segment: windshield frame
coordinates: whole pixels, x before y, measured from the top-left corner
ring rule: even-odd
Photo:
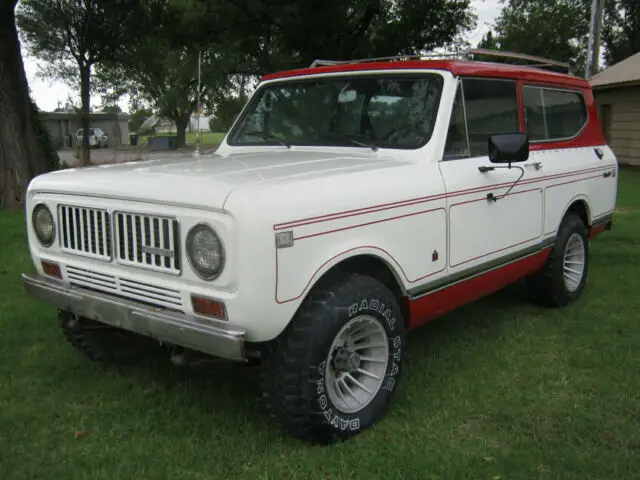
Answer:
[[[278,146],[278,141],[261,143],[241,142],[236,139],[241,132],[241,127],[246,118],[254,111],[256,106],[261,100],[265,92],[271,88],[285,87],[289,85],[296,85],[316,82],[321,79],[330,81],[355,80],[367,77],[382,78],[386,80],[397,80],[426,79],[435,81],[437,89],[436,97],[433,102],[433,110],[431,114],[431,127],[425,135],[422,143],[410,146],[379,144],[357,146],[353,144],[341,144],[328,142],[322,143],[289,143],[288,147],[319,148],[367,148],[376,147],[373,149],[416,151],[425,147],[432,140],[441,106],[443,91],[446,86],[445,79],[441,72],[432,70],[418,71],[391,70],[389,71],[375,71],[347,72],[312,75],[297,77],[290,77],[272,80],[260,84],[240,113],[226,136],[225,143],[231,147],[247,147],[260,148]]]

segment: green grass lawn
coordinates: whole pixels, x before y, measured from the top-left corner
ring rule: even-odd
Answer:
[[[640,479],[640,172],[627,170],[620,175],[619,210],[612,230],[593,242],[589,281],[582,300],[564,310],[548,310],[531,304],[519,284],[442,318],[411,334],[406,368],[388,416],[374,428],[351,441],[328,447],[311,446],[282,436],[261,411],[255,367],[216,367],[205,371],[181,369],[156,359],[135,367],[105,368],[91,363],[67,345],[57,327],[54,309],[27,298],[19,280],[19,272],[32,270],[25,240],[22,214],[0,212],[0,479],[249,479],[329,478],[400,479],[581,479],[615,480]]]

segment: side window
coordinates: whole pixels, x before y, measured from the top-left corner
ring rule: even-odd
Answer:
[[[467,123],[469,142],[470,157],[484,156],[488,155],[488,137],[493,134],[519,132],[520,128],[517,89],[516,81],[507,80],[479,79],[463,79],[464,101]]]
[[[587,111],[581,95],[578,92],[539,87],[525,86],[523,92],[526,128],[532,141],[541,140],[551,141],[572,138],[578,134],[587,121]]]
[[[459,85],[456,94],[452,111],[444,152],[444,159],[452,159],[465,157],[469,157],[469,151],[468,147],[462,87],[463,86]]]
[[[548,130],[544,110],[544,102],[543,89],[532,87],[523,87],[523,99],[525,119],[525,127],[531,141],[541,140],[546,139]]]

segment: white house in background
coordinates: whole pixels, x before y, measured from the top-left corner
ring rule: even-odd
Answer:
[[[606,138],[617,156],[619,162],[623,164],[640,165],[640,51],[604,70],[593,77],[591,83],[599,110],[601,121]]]
[[[199,120],[196,114],[192,114],[190,119],[190,123],[188,129],[190,131],[198,131],[198,124],[199,126],[199,130],[203,132],[209,132],[210,130],[209,123],[210,119],[215,118],[215,115],[200,115]]]
[[[196,132],[198,129],[198,125],[200,125],[200,132],[210,132],[209,121],[210,119],[215,118],[215,115],[200,115],[199,120],[196,114],[192,114],[187,129],[188,132]],[[155,126],[155,131],[158,133],[176,133],[176,128],[175,124],[172,120],[165,118],[161,118]]]

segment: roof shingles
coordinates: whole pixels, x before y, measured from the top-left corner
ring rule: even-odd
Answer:
[[[608,88],[625,84],[631,84],[640,83],[640,51],[622,61],[617,63],[593,76],[590,83],[594,89]]]

